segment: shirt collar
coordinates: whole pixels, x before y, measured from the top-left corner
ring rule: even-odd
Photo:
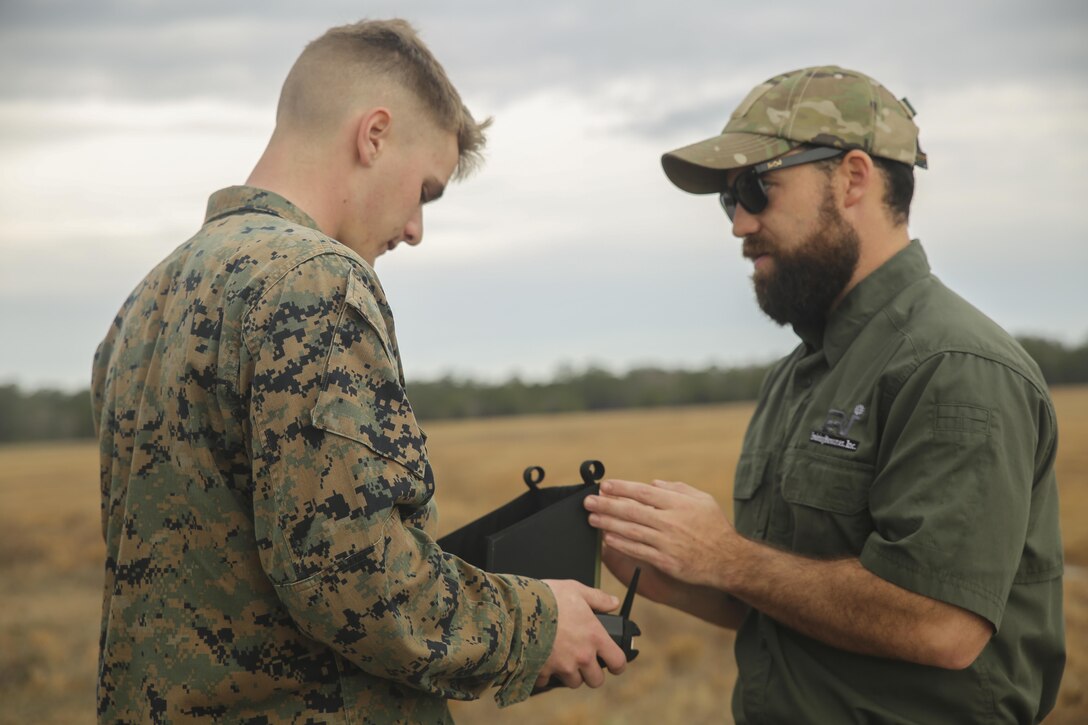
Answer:
[[[315,230],[320,230],[316,222],[306,213],[283,197],[272,192],[249,186],[231,186],[213,193],[208,200],[205,223],[228,216],[241,213],[267,213]]]
[[[830,367],[834,367],[866,324],[908,286],[930,275],[930,265],[919,240],[912,240],[910,244],[858,283],[831,314],[823,334],[824,353]]]

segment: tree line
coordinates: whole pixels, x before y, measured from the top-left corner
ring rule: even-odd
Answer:
[[[525,414],[536,414],[720,403],[755,399],[769,364],[728,368],[714,367],[692,371],[640,368],[618,375],[596,366],[579,371],[568,368],[561,369],[550,382],[526,382],[516,377],[501,383],[486,383],[451,376],[429,381],[408,381],[407,393],[420,420],[454,419]],[[25,391],[15,384],[0,386],[0,443],[87,438],[94,437],[89,390],[70,393],[54,390]],[[1022,337],[1018,340],[1039,365],[1049,385],[1088,383],[1088,341],[1077,347],[1036,337]]]

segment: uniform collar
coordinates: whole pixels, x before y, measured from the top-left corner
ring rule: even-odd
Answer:
[[[833,312],[823,333],[823,343],[824,353],[830,367],[834,367],[867,323],[908,286],[930,275],[930,265],[919,240],[912,240],[910,244],[858,283]]]
[[[246,213],[263,213],[270,214],[312,229],[319,230],[317,223],[305,212],[280,195],[254,187],[246,186],[231,186],[213,193],[208,200],[205,223],[235,214]]]

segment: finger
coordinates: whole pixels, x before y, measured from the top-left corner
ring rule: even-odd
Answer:
[[[574,671],[576,672],[564,673],[557,672],[556,675],[566,688],[576,689],[581,686],[583,682],[583,678],[580,671]]]
[[[591,688],[599,688],[605,681],[604,671],[594,658],[591,662],[581,668],[580,673],[583,681]]]
[[[670,575],[675,576],[661,551],[654,547],[637,541],[633,541],[609,532],[605,537],[605,542],[608,547],[630,557],[647,563],[656,569]]]
[[[654,480],[650,485],[658,490],[664,491],[691,499],[695,499],[714,500],[712,495],[707,492],[683,482],[677,481]]]
[[[604,514],[654,528],[659,524],[661,517],[660,510],[628,498],[618,498],[599,496],[587,496],[584,500],[584,507],[592,512]]]
[[[618,598],[601,590],[584,586],[581,592],[584,599],[594,611],[601,612],[611,611],[617,608],[620,603]]]
[[[607,479],[600,484],[600,490],[605,497],[619,497],[628,498],[656,508],[661,508],[667,503],[672,492],[662,488],[643,483],[627,481],[616,479]]]
[[[605,647],[599,648],[598,655],[604,662],[610,672],[615,675],[621,674],[624,670],[627,663],[626,656],[622,649],[609,637]]]
[[[588,518],[590,525],[604,532],[616,534],[628,539],[641,542],[653,546],[659,543],[661,536],[657,529],[610,516],[606,516],[599,514],[591,514]]]
[[[655,479],[651,483],[651,485],[660,489],[683,494],[688,494],[699,490],[683,482],[675,481],[668,481]]]

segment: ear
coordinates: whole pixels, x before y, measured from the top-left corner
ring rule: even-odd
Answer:
[[[854,148],[846,154],[839,168],[845,188],[843,203],[847,208],[854,206],[871,194],[879,192],[877,180],[877,173],[871,157],[863,151]]]
[[[372,166],[385,149],[391,132],[392,122],[392,115],[388,108],[378,107],[367,112],[361,116],[357,127],[356,140],[357,158],[361,165],[368,167]]]

